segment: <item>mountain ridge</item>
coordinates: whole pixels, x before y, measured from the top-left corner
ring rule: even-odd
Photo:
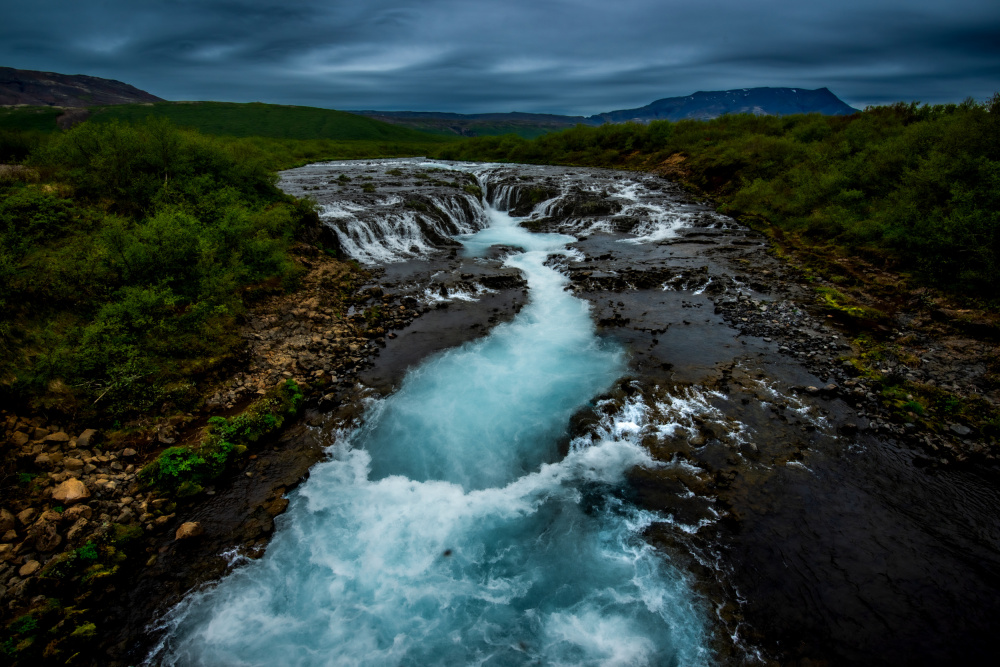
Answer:
[[[120,81],[87,75],[69,75],[51,72],[0,67],[0,106],[41,106],[82,107],[159,102],[165,100],[152,94]]]

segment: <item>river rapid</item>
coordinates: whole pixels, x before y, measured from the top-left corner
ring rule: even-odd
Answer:
[[[1000,500],[995,484],[970,473],[921,471],[900,444],[856,427],[857,409],[837,396],[801,392],[801,387],[844,381],[833,369],[845,339],[794,304],[805,296],[783,282],[780,290],[754,274],[781,272],[759,239],[653,176],[566,168],[438,163],[414,159],[318,164],[284,173],[281,187],[316,199],[344,254],[380,271],[379,288],[408,294],[431,312],[394,339],[380,339],[382,361],[344,382],[370,388],[362,420],[331,419],[315,428],[329,454],[294,493],[263,558],[234,557],[236,565],[223,579],[190,594],[156,623],[161,635],[148,663],[186,665],[470,664],[489,665],[709,665],[828,660],[834,663],[928,664],[958,657],[975,660],[991,651],[989,611],[997,612],[999,531],[992,513]],[[779,328],[809,329],[813,346],[807,354],[793,356],[773,337],[743,335],[725,307],[753,299]],[[455,348],[422,344],[484,305],[519,299],[525,303],[508,322],[494,318]],[[513,273],[527,280],[526,295],[489,278]]]

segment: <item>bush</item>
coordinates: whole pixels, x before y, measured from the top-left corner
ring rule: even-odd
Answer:
[[[227,362],[243,342],[235,334],[235,320],[243,312],[243,288],[278,278],[278,284],[293,277],[296,268],[287,252],[302,221],[315,213],[277,189],[268,156],[251,141],[210,139],[155,119],[138,125],[85,123],[51,138],[31,159],[50,179],[46,184],[14,183],[0,189],[0,399],[32,401],[36,406],[78,411],[77,417],[100,410],[117,419],[144,412],[167,402],[182,405],[196,399],[193,380]]]

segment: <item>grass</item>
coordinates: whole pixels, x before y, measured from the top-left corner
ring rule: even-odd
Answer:
[[[0,108],[0,131],[25,131],[50,133],[57,131],[56,119],[62,114],[64,110],[48,107],[16,107],[12,108]]]
[[[166,102],[147,105],[124,105],[104,107],[96,110],[92,122],[108,122],[112,120],[134,123],[149,117],[166,118],[177,126],[196,130],[204,134],[240,137],[262,137],[275,139],[382,142],[439,144],[449,141],[448,138],[340,111],[310,107],[255,103],[201,102]]]

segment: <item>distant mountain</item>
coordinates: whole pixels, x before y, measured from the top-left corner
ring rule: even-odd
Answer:
[[[16,105],[82,107],[153,102],[165,101],[158,97],[122,82],[85,75],[69,75],[47,72],[0,67],[0,105]]]
[[[688,96],[661,99],[641,108],[613,111],[595,115],[589,120],[614,123],[631,122],[649,122],[653,120],[668,120],[675,121],[687,119],[708,120],[725,114],[748,113],[759,115],[786,115],[804,113],[820,113],[826,115],[848,115],[858,111],[842,101],[826,88],[811,90],[796,88],[776,88],[763,87],[721,91],[700,91]]]
[[[827,115],[848,115],[858,111],[842,101],[826,88],[811,90],[796,88],[750,88],[725,91],[701,91],[689,96],[662,99],[640,108],[606,112],[588,117],[547,114],[511,113],[463,114],[443,112],[390,112],[367,110],[350,112],[388,122],[437,133],[477,136],[513,133],[530,138],[547,132],[569,128],[578,124],[599,125],[606,123],[645,122],[656,120],[710,119],[729,113],[749,113],[761,115],[784,115],[802,113],[819,113]]]

